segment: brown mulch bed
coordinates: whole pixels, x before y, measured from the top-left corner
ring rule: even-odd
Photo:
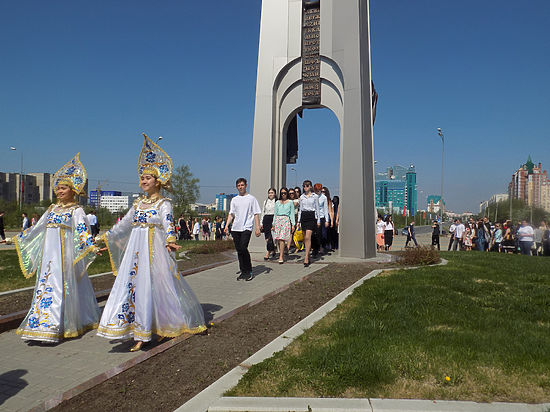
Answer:
[[[288,289],[217,324],[210,328],[207,335],[194,336],[59,405],[53,410],[60,411],[87,410],[106,410],[129,411],[141,410],[172,411],[181,405],[285,331],[372,270],[388,267],[392,264],[333,264],[316,272],[308,279],[292,286]]]
[[[0,296],[0,315],[4,315],[24,310],[28,310],[31,304],[33,291],[29,290],[7,295]],[[222,253],[202,254],[191,253],[188,260],[182,260],[178,262],[178,266],[179,270],[187,270],[210,264],[226,261],[231,259],[229,256]],[[100,277],[90,278],[95,291],[101,291],[108,290],[112,287],[115,278],[111,275],[98,276]]]

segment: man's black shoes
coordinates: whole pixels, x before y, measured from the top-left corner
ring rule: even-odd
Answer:
[[[250,281],[253,280],[254,276],[253,275],[251,271],[245,279],[246,281]]]

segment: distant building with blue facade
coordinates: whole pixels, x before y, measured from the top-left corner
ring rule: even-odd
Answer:
[[[216,210],[219,211],[225,211],[225,212],[229,211],[229,209],[231,201],[237,194],[229,194],[221,193],[216,195]]]
[[[89,202],[89,204],[94,205],[96,208],[98,204],[98,192],[97,190],[95,191],[90,191]],[[100,191],[100,195],[101,197],[106,196],[122,196],[122,192],[118,191]]]
[[[375,182],[375,189],[376,207],[385,211],[402,213],[405,208],[411,216],[415,215],[417,208],[417,196],[416,173],[414,165],[407,168],[397,165],[388,168],[386,174],[377,174]]]

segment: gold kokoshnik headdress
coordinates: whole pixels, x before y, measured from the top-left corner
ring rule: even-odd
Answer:
[[[54,188],[56,188],[60,185],[64,185],[68,186],[78,195],[85,196],[86,194],[83,190],[86,184],[87,174],[85,169],[79,158],[79,152],[73,158],[56,172],[54,176],[53,183]]]
[[[173,166],[171,158],[155,143],[143,132],[144,142],[139,158],[138,165],[138,173],[139,177],[146,174],[151,175],[157,178],[163,187],[168,185],[172,174]]]

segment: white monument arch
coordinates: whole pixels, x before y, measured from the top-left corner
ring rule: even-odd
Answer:
[[[305,109],[328,108],[336,115],[340,125],[340,228],[340,257],[368,258],[376,256],[373,150],[373,116],[371,102],[372,91],[368,0],[263,0],[261,19],[250,185],[250,192],[260,200],[265,199],[268,187],[279,188],[286,185],[286,175],[288,130],[297,113]]]

